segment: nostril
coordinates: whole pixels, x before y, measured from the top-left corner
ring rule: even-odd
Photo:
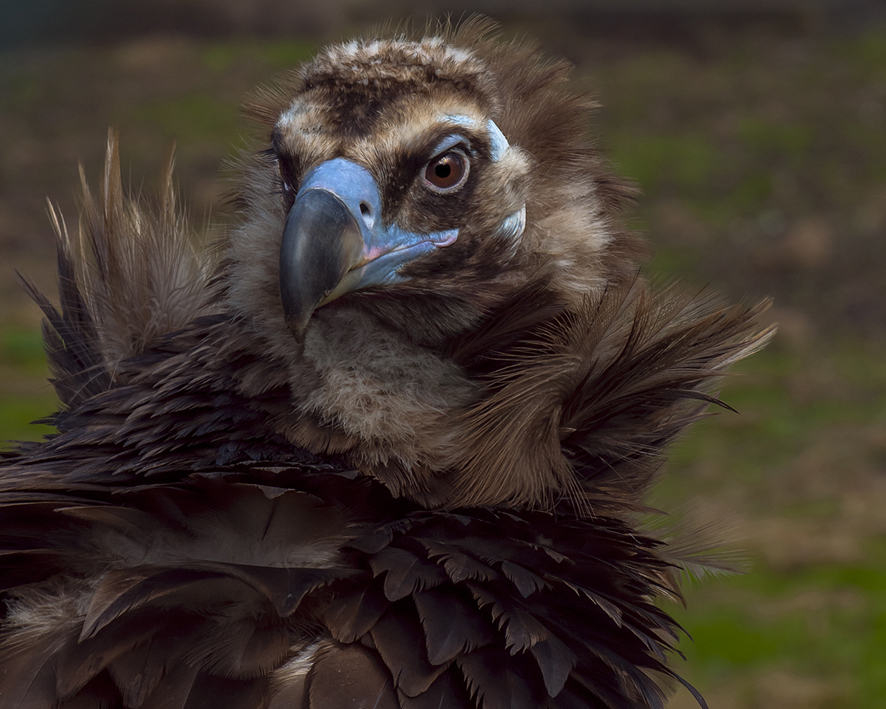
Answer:
[[[370,205],[364,201],[360,203],[360,208],[361,214],[364,220],[368,226],[371,226],[374,219]]]

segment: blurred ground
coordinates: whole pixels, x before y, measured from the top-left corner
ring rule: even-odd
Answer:
[[[724,413],[703,423],[679,446],[656,499],[666,509],[682,504],[695,522],[730,520],[737,544],[748,551],[750,573],[689,586],[688,609],[677,613],[695,640],[684,644],[687,678],[705,693],[712,709],[809,709],[886,707],[886,195],[886,25],[833,34],[819,23],[687,24],[678,36],[592,32],[584,25],[515,20],[505,32],[530,34],[577,64],[575,79],[601,99],[595,130],[621,171],[639,182],[645,193],[633,219],[656,248],[651,272],[751,300],[772,294],[781,331],[772,346],[725,383],[725,398],[741,414]],[[123,162],[134,189],[150,193],[174,142],[181,192],[198,224],[214,218],[224,186],[218,167],[249,131],[236,108],[245,92],[313,52],[315,40],[184,38],[163,33],[95,45],[19,47],[0,56],[0,439],[39,435],[25,423],[51,411],[54,399],[44,380],[37,309],[24,298],[13,278],[14,266],[52,293],[53,247],[44,198],[56,200],[73,226],[78,160],[94,185],[99,174],[107,125],[121,130]],[[674,707],[694,706],[687,693],[678,693]]]

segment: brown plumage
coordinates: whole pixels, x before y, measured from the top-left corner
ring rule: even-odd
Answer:
[[[496,42],[483,21],[418,40],[396,37],[334,45],[248,106],[265,128],[265,145],[241,158],[241,179],[233,201],[240,218],[219,258],[193,251],[169,181],[156,210],[123,198],[116,139],[109,140],[107,169],[97,195],[85,188],[79,237],[58,220],[60,309],[29,287],[46,316],[45,338],[62,410],[54,417],[59,433],[6,454],[0,469],[0,565],[5,614],[0,631],[0,706],[25,708],[399,708],[662,707],[678,627],[654,601],[676,594],[677,551],[637,528],[636,516],[669,444],[715,400],[710,388],[733,362],[761,347],[769,335],[754,324],[762,307],[725,307],[710,295],[685,296],[676,287],[653,289],[637,275],[638,241],[620,227],[619,212],[634,193],[611,173],[587,138],[591,103],[564,84],[566,65],[541,59],[532,48]]]

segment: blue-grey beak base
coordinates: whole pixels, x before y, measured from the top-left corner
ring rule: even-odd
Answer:
[[[344,158],[336,158],[320,164],[306,175],[285,224],[280,253],[280,290],[286,321],[297,340],[301,341],[310,318],[315,309],[349,292],[405,280],[398,272],[402,266],[428,252],[454,243],[458,235],[458,229],[422,234],[405,231],[394,224],[384,225],[380,192],[373,176],[366,168]]]

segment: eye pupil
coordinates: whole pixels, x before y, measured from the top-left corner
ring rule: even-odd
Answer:
[[[432,159],[428,164],[424,175],[426,184],[434,191],[441,192],[451,190],[461,185],[467,177],[469,170],[469,163],[464,154],[456,150],[452,150]]]

